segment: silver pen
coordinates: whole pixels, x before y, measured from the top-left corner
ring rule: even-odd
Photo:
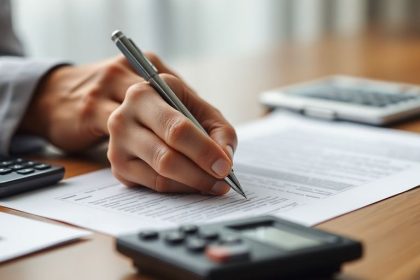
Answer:
[[[150,84],[168,104],[179,111],[194,123],[194,125],[207,134],[205,130],[201,125],[182,102],[167,84],[165,81],[160,78],[157,68],[147,59],[133,41],[125,36],[121,31],[117,30],[112,33],[111,39],[116,45],[140,76],[150,83]],[[247,198],[241,186],[232,169],[228,175],[224,180],[230,187],[245,198]]]

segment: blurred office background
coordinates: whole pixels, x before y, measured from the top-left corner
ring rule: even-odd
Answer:
[[[109,39],[111,32],[118,28],[135,38],[143,48],[153,50],[169,61],[194,57],[235,56],[261,50],[288,40],[311,41],[326,35],[352,36],[374,26],[381,26],[386,32],[397,32],[411,28],[420,32],[420,1],[412,0],[212,0],[62,0],[14,0],[14,8],[16,27],[25,43],[28,54],[40,57],[51,56],[69,59],[78,62],[87,62],[116,54],[116,50]]]
[[[28,55],[39,57],[54,57],[81,63],[85,63],[112,56],[118,53],[110,39],[111,32],[116,29],[120,29],[130,36],[144,49],[154,51],[175,68],[182,69],[182,65],[189,61],[204,61],[223,60],[244,57],[263,52],[291,42],[306,44],[327,37],[347,38],[367,34],[372,30],[392,36],[398,36],[404,33],[420,34],[420,1],[410,0],[174,0],[13,0],[15,27],[26,47]],[[207,91],[206,98],[218,104],[222,104]],[[200,79],[192,81],[193,85],[199,87]]]

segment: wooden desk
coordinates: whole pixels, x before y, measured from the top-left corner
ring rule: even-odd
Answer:
[[[261,116],[263,109],[257,105],[258,93],[266,89],[285,84],[331,74],[340,73],[420,84],[420,38],[412,37],[388,38],[377,36],[365,36],[357,38],[328,39],[312,44],[291,44],[244,58],[221,59],[180,64],[176,68],[206,98],[217,106],[236,124]],[[323,223],[317,227],[362,240],[365,246],[365,254],[362,260],[345,266],[340,279],[420,279],[420,189],[418,188]],[[101,234],[94,234],[92,240],[75,243],[28,256],[0,265],[0,279],[72,279],[139,279],[129,260],[117,254],[114,248],[112,237]],[[43,159],[49,162],[66,165],[67,178],[101,168],[106,164],[87,158],[75,158],[58,157]],[[420,118],[395,126],[401,129],[420,132]],[[41,220],[47,220],[0,207],[0,211],[31,217]]]

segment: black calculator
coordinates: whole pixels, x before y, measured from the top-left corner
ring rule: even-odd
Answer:
[[[0,198],[32,190],[51,185],[61,180],[64,176],[64,167],[58,166],[54,166],[36,161],[28,160],[21,158],[0,158]]]
[[[261,216],[252,218],[209,224],[200,226],[191,224],[165,230],[145,230],[138,233],[119,237],[116,244],[117,250],[132,259],[135,266],[143,273],[166,279],[314,279],[329,277],[339,272],[341,265],[345,262],[360,258],[362,254],[362,243],[348,238],[312,228],[307,227],[271,216]]]

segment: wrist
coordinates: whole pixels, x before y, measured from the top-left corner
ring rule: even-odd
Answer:
[[[19,127],[17,131],[39,136],[46,139],[49,139],[50,131],[53,125],[54,116],[54,111],[59,103],[59,93],[56,89],[63,79],[66,71],[71,66],[67,65],[57,65],[46,72],[39,81],[34,90],[32,98]]]

